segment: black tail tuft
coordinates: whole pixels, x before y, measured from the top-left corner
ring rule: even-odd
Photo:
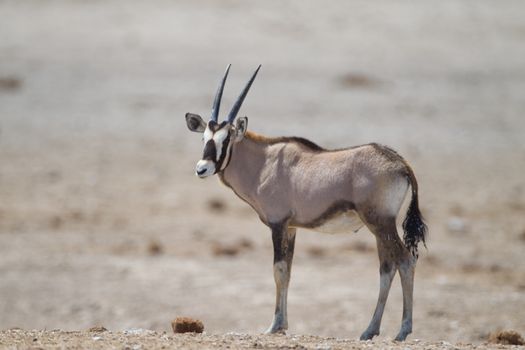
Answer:
[[[427,227],[423,220],[422,216],[419,209],[418,202],[417,187],[415,190],[413,185],[412,198],[405,218],[403,222],[403,226],[404,234],[403,239],[406,247],[417,260],[418,256],[418,243],[422,241],[426,248],[425,240],[427,232]]]

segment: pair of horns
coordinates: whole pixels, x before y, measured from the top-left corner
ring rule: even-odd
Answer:
[[[247,94],[261,66],[260,64],[246,85],[238,98],[234,104],[229,114],[227,119],[230,124],[232,124],[236,117]],[[218,121],[219,110],[223,92],[225,84],[231,65],[230,63],[227,67],[226,71],[217,91],[212,108],[211,119],[216,122]]]

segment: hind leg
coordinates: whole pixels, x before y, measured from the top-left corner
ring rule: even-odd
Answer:
[[[395,339],[397,341],[403,341],[412,331],[412,320],[413,298],[413,291],[415,268],[417,259],[407,252],[406,256],[400,264],[398,268],[400,276],[403,294],[403,315],[401,328]]]
[[[385,259],[383,254],[379,253],[380,267],[380,289],[376,307],[372,318],[368,327],[361,335],[360,340],[367,340],[372,338],[380,333],[380,328],[382,317],[388,296],[393,278],[395,276],[396,270],[393,265],[393,262]],[[380,241],[377,241],[378,251],[382,250]]]
[[[380,327],[383,314],[392,281],[397,269],[398,253],[402,244],[397,234],[395,222],[395,218],[388,218],[379,223],[368,225],[376,237],[377,246],[380,265],[380,289],[376,307],[369,325],[360,338],[362,340],[367,340],[372,338],[380,333]]]

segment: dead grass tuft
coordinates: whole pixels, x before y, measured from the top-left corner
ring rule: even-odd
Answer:
[[[163,254],[164,250],[163,245],[159,242],[155,240],[150,240],[150,242],[148,244],[147,251],[149,255],[154,256]]]
[[[511,330],[505,331],[497,331],[490,334],[488,340],[491,343],[507,345],[525,345],[525,341],[521,335],[515,331]]]
[[[218,256],[235,256],[239,254],[242,250],[242,248],[237,245],[233,244],[226,244],[214,243],[212,247],[212,251],[213,255]]]
[[[194,319],[187,317],[177,317],[172,323],[172,328],[175,333],[202,333],[204,329],[203,323],[199,320]]]
[[[254,247],[253,242],[245,238],[243,238],[234,243],[226,244],[215,242],[212,246],[212,251],[213,255],[218,256],[235,256],[246,250],[252,250]]]
[[[431,266],[439,266],[441,265],[441,261],[437,256],[430,254],[425,254],[422,259],[424,259],[427,264]]]
[[[341,249],[343,251],[353,251],[363,253],[370,253],[375,251],[375,248],[367,243],[359,241],[356,241],[349,244],[342,246]]]
[[[226,202],[223,200],[219,198],[213,198],[208,200],[207,205],[210,210],[217,213],[221,213],[225,211],[227,208]]]
[[[474,262],[468,262],[463,264],[462,263],[461,270],[462,272],[467,273],[474,273],[481,272],[483,271],[483,267],[479,264]]]
[[[15,91],[21,88],[22,84],[22,80],[16,77],[12,76],[7,76],[3,77],[0,77],[0,90],[9,91]]]
[[[339,77],[339,84],[344,87],[349,88],[369,88],[374,86],[378,84],[378,81],[375,79],[362,73],[353,72],[349,72]]]
[[[247,250],[252,250],[254,247],[254,245],[252,241],[246,238],[243,238],[238,241],[239,248],[240,247]]]
[[[71,210],[67,215],[69,219],[75,222],[80,222],[85,220],[86,219],[84,214],[82,211],[78,210]]]
[[[54,215],[50,218],[49,223],[49,227],[54,230],[58,230],[63,226],[64,222],[63,218],[61,216],[57,215]]]
[[[460,205],[456,203],[449,207],[449,213],[453,216],[463,216],[465,215],[465,211],[463,207]]]
[[[307,252],[309,256],[317,258],[320,258],[326,256],[326,249],[322,248],[324,247],[316,246],[311,246],[307,248]]]
[[[88,329],[88,332],[96,333],[100,333],[108,331],[105,327],[100,325],[96,325]]]
[[[427,313],[428,316],[434,318],[442,318],[447,316],[447,313],[445,311],[441,310],[429,310]]]

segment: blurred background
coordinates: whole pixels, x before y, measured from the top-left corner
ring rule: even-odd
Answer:
[[[187,131],[183,115],[189,111],[209,117],[214,92],[228,62],[233,64],[222,105],[224,115],[257,65],[263,66],[239,114],[249,116],[249,129],[269,136],[300,135],[330,149],[378,141],[394,148],[412,164],[420,183],[420,203],[430,229],[428,250],[422,248],[416,278],[413,339],[481,342],[489,332],[506,328],[525,333],[525,4],[521,1],[442,1],[438,2],[390,1],[158,1],[0,1],[0,328],[79,330],[99,324],[116,331],[132,327],[167,330],[176,316],[191,316],[203,320],[207,332],[262,332],[271,322],[275,303],[270,232],[250,209],[215,178],[200,180],[194,176],[194,167],[202,152],[201,137]],[[364,228],[356,234],[330,235],[299,231],[289,299],[290,333],[356,338],[366,327],[374,309],[379,283],[374,237]],[[396,277],[385,313],[381,338],[394,338],[401,321],[401,290]]]

